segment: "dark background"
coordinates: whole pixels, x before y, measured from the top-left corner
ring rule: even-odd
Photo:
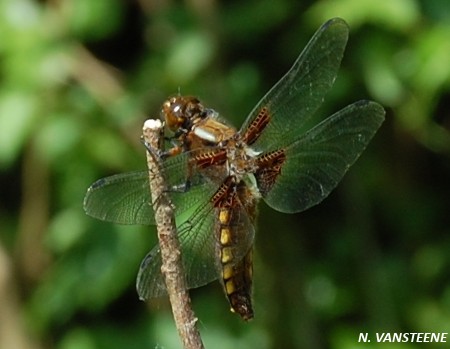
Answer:
[[[140,261],[156,240],[154,228],[135,226],[117,226],[86,217],[81,206],[86,189],[95,180],[109,174],[145,169],[145,152],[139,141],[143,121],[149,116],[156,116],[165,97],[178,93],[196,95],[238,127],[258,100],[289,68],[316,29],[329,18],[340,16],[347,20],[352,31],[339,76],[320,113],[329,114],[360,98],[374,99],[386,107],[386,120],[365,152],[330,197],[320,205],[297,215],[280,214],[261,204],[256,238],[255,285],[254,297],[256,318],[247,324],[231,313],[218,282],[190,292],[206,348],[325,348],[350,349],[362,346],[376,348],[444,348],[445,344],[401,344],[397,346],[375,343],[375,332],[450,332],[450,134],[450,2],[437,0],[353,1],[281,1],[147,0],[134,1],[104,0],[3,0],[0,11],[0,347],[81,349],[102,348],[174,348],[181,347],[166,299],[145,304],[138,300],[134,284]],[[357,344],[361,332],[373,337],[371,344]]]

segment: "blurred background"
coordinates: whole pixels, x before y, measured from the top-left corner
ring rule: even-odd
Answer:
[[[261,204],[256,238],[255,285],[255,320],[246,324],[231,312],[218,282],[190,292],[206,348],[358,348],[359,333],[394,332],[450,332],[450,2],[442,0],[332,0],[306,1],[282,0],[217,1],[213,0],[1,0],[0,11],[0,349],[181,348],[167,300],[140,303],[134,287],[140,261],[157,240],[154,227],[119,226],[86,217],[81,206],[87,188],[94,180],[111,174],[146,169],[145,152],[139,140],[144,119],[157,115],[165,97],[179,93],[195,95],[238,127],[259,99],[289,68],[316,29],[329,18],[340,16],[348,22],[352,31],[338,79],[319,114],[329,114],[360,98],[376,100],[387,108],[386,120],[365,152],[326,201],[304,213],[289,215],[278,213]],[[388,348],[443,348],[445,344],[401,344]],[[373,340],[367,347],[386,348]]]

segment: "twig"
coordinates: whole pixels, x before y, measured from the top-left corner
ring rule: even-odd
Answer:
[[[16,281],[17,276],[12,274],[15,269],[11,258],[8,254],[2,243],[0,241],[0,348],[40,349],[42,345],[32,338],[28,332],[22,317],[23,306],[18,295]]]
[[[204,348],[199,332],[196,326],[197,320],[191,306],[191,302],[187,288],[186,280],[182,267],[180,247],[177,235],[173,209],[169,196],[167,194],[159,159],[149,151],[147,151],[147,161],[149,172],[149,180],[161,254],[162,262],[162,266],[161,270],[165,279],[166,286],[173,313],[176,326],[185,349],[197,349]],[[144,123],[143,132],[143,137],[148,146],[156,151],[162,147],[162,136],[163,126],[161,120],[148,120]]]

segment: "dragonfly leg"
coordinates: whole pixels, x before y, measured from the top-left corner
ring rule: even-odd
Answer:
[[[189,191],[191,187],[191,181],[188,179],[186,179],[186,181],[184,183],[175,185],[173,186],[169,189],[166,191],[168,192],[185,193]]]
[[[148,144],[144,139],[141,139],[141,141],[144,146],[149,153],[157,160],[163,160],[176,155],[180,154],[183,150],[181,146],[175,145],[171,148],[169,150],[163,151],[159,149],[155,149]]]

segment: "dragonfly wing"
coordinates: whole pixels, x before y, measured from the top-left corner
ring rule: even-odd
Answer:
[[[321,202],[336,186],[348,169],[356,160],[365,148],[383,121],[385,112],[379,104],[369,101],[359,101],[337,112],[304,134],[300,138],[285,149],[286,160],[281,168],[281,172],[271,188],[266,194],[264,198],[268,205],[280,211],[290,213],[302,211]]]
[[[314,113],[322,103],[325,95],[333,85],[341,62],[348,37],[349,29],[345,21],[339,18],[334,18],[325,23],[314,35],[288,72],[278,81],[260,101],[253,110],[242,127],[240,133],[245,134],[251,124],[262,109],[266,108],[270,120],[262,133],[251,147],[258,151],[266,151],[280,146],[280,142],[288,144],[297,139],[305,123]]]
[[[86,213],[91,216],[101,220],[119,224],[132,224],[151,225],[155,224],[154,213],[151,203],[151,197],[149,185],[149,171],[141,171],[115,175],[98,180],[89,188],[85,196],[83,205]],[[208,181],[199,171],[188,170],[188,160],[191,153],[186,153],[170,158],[163,162],[162,168],[168,190],[175,208],[175,215],[177,216],[191,209],[199,201],[199,196],[194,194],[198,191],[203,194],[202,186]],[[189,188],[185,187],[189,178]],[[186,191],[190,191],[189,195],[184,195]],[[187,176],[190,171],[194,174]]]
[[[154,213],[151,205],[150,192],[148,180],[149,175],[147,171],[135,172],[120,174],[100,179],[90,186],[86,194],[83,205],[86,213],[95,218],[105,221],[121,224],[140,224],[145,225],[154,224]]]
[[[187,220],[178,227],[178,236],[180,244],[184,270],[189,288],[193,288],[202,286],[218,278],[219,275],[216,266],[216,257],[215,253],[216,239],[214,232],[215,217],[212,213],[213,208],[209,202],[204,204]],[[137,279],[137,290],[140,298],[144,300],[165,295],[167,293],[165,285],[164,279],[161,273],[161,267],[162,263],[159,245],[156,245],[144,259],[141,264]]]

